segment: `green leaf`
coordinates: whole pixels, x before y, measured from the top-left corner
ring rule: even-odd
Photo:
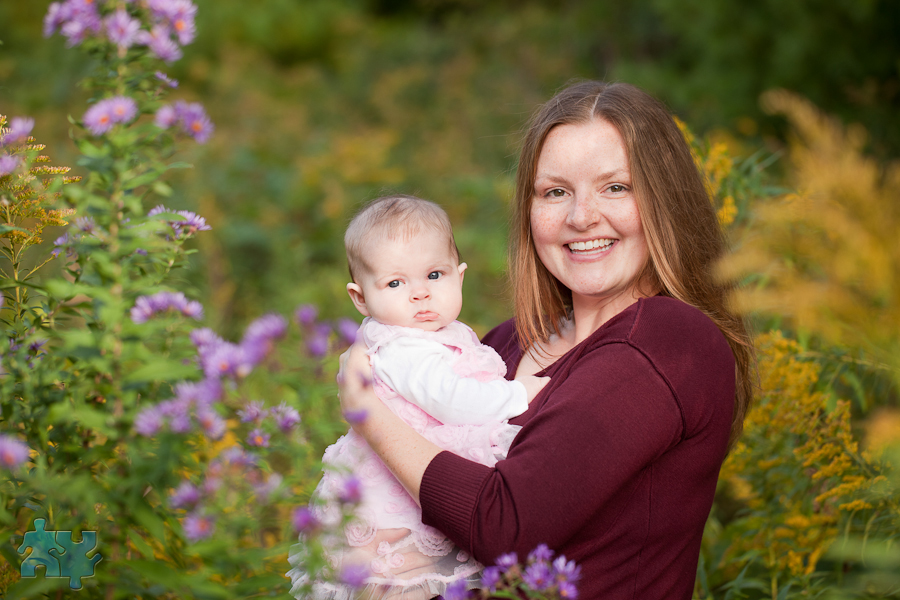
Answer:
[[[133,384],[138,382],[163,381],[168,381],[185,379],[197,374],[198,370],[194,364],[186,365],[179,362],[165,359],[159,359],[148,363],[134,371],[124,377],[123,382],[126,384]]]

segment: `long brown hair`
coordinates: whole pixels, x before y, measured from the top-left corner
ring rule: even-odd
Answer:
[[[752,401],[754,388],[755,359],[751,336],[743,318],[729,309],[727,301],[732,284],[718,280],[713,272],[716,263],[726,250],[725,240],[702,177],[695,164],[686,141],[664,105],[637,87],[628,84],[587,81],[570,85],[541,107],[532,118],[524,140],[518,167],[512,231],[511,276],[514,292],[517,333],[524,346],[529,348],[557,333],[571,306],[571,292],[546,269],[537,256],[532,237],[530,220],[537,163],[544,141],[552,128],[565,124],[584,124],[600,118],[615,126],[625,143],[636,199],[650,258],[637,279],[663,295],[674,297],[701,310],[716,324],[726,337],[736,360],[736,391],[729,449],[740,436],[745,415]]]

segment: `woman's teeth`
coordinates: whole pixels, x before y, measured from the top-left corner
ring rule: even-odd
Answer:
[[[597,249],[605,250],[611,246],[615,241],[611,239],[597,239],[589,241],[568,243],[568,247],[573,251],[587,251]]]

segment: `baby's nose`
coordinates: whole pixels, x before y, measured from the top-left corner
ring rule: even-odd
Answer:
[[[426,287],[421,285],[416,287],[412,290],[411,299],[414,301],[422,300],[426,299],[430,297],[430,293]]]

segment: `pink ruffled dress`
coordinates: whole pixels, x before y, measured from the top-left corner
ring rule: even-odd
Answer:
[[[352,430],[327,449],[323,458],[325,472],[309,506],[323,523],[333,526],[340,524],[339,498],[348,474],[353,473],[361,481],[362,499],[350,524],[344,527],[342,540],[335,536],[323,540],[336,573],[351,565],[369,570],[362,592],[341,584],[315,582],[312,598],[319,600],[381,599],[426,600],[443,593],[449,583],[466,580],[470,588],[478,586],[482,566],[439,531],[422,523],[420,508],[361,437]],[[444,449],[490,467],[504,457],[520,427],[500,421],[468,425],[445,425],[391,389],[376,375],[373,384],[378,397],[397,415],[424,437]],[[359,330],[374,365],[380,348],[401,336],[415,336],[441,343],[453,351],[453,370],[457,375],[485,382],[505,378],[506,366],[495,350],[481,344],[473,331],[462,323],[455,322],[435,332],[385,325],[367,318]],[[300,588],[309,580],[299,566],[288,573],[294,584],[291,592],[300,599]],[[291,563],[298,566],[302,559],[292,554]]]

